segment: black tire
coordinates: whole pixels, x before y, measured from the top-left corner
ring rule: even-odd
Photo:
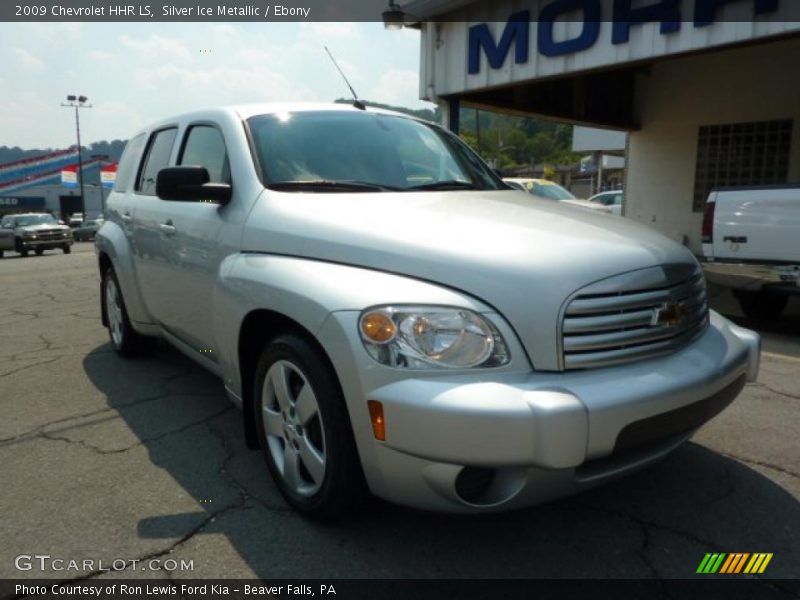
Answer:
[[[289,504],[304,515],[319,519],[332,519],[351,512],[363,503],[368,493],[356,448],[349,417],[342,392],[334,372],[320,352],[304,338],[293,334],[285,334],[274,339],[265,347],[258,361],[254,381],[254,417],[260,445],[269,470],[278,489]],[[288,423],[286,413],[270,411],[283,420],[285,434],[283,438],[273,435],[267,437],[264,414],[264,388],[268,372],[272,373],[270,386],[276,371],[270,371],[273,366],[277,369],[285,368],[290,374],[286,379],[289,397],[297,401],[306,385],[310,385],[317,410],[316,416],[301,424],[300,410],[290,412],[299,433]],[[321,450],[324,466],[323,475],[314,480],[296,441],[309,443]],[[302,493],[288,484],[283,472],[286,467],[290,434],[293,439],[301,483],[298,487],[311,488]],[[284,458],[283,466],[279,466],[275,458],[282,453]],[[279,409],[276,395],[270,408]]]
[[[760,321],[770,320],[779,318],[788,303],[788,295],[768,290],[762,290],[758,292],[737,292],[736,296],[745,315],[750,319]]]
[[[65,244],[62,246],[62,250],[64,254],[71,254],[71,247],[69,244]]]
[[[4,251],[2,250],[0,250],[0,258],[1,260],[4,256]]]
[[[42,247],[36,247],[34,251],[37,256],[41,256],[44,252],[44,248]]]
[[[112,267],[108,267],[104,273],[101,283],[101,300],[103,313],[107,318],[109,337],[112,345],[117,353],[125,357],[131,357],[147,353],[153,349],[158,339],[141,335],[132,328],[127,312],[119,283]],[[108,295],[111,284],[115,291],[115,297],[118,298],[119,318],[118,322],[112,312],[111,300]],[[114,327],[118,323],[119,328]]]

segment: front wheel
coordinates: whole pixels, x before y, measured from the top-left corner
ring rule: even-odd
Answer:
[[[44,248],[42,247],[36,247],[35,249],[35,253],[37,256],[41,256],[44,252]]]
[[[109,266],[104,273],[101,285],[101,295],[108,324],[109,337],[114,348],[120,355],[128,357],[140,354],[152,348],[156,339],[144,336],[135,331],[131,326],[120,287],[113,268]]]
[[[66,254],[71,254],[71,246],[68,244],[64,244],[62,247],[63,253]]]
[[[294,335],[282,335],[267,345],[258,362],[255,380],[255,420],[261,447],[269,470],[279,490],[289,504],[302,513],[317,518],[332,518],[353,510],[366,497],[366,488],[344,399],[336,377],[320,352],[304,338]]]

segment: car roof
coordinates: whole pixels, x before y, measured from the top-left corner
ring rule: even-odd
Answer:
[[[368,107],[362,110],[349,103],[321,103],[299,102],[275,102],[273,103],[264,103],[240,105],[228,108],[234,111],[243,119],[247,119],[253,116],[264,114],[278,114],[290,112],[318,112],[322,111],[339,112],[374,113],[402,117],[422,121],[422,119],[403,113],[380,108]]]
[[[173,115],[149,124],[146,128],[139,130],[135,135],[156,130],[165,126],[172,125],[179,121],[220,117],[233,117],[239,120],[245,120],[258,115],[281,114],[288,113],[329,111],[330,112],[379,114],[400,117],[427,123],[424,119],[403,113],[379,108],[368,107],[364,110],[357,108],[349,103],[280,102],[271,102],[213,107]]]

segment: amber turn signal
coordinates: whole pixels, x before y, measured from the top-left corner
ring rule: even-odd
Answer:
[[[372,400],[368,400],[368,405],[374,437],[378,440],[385,441],[385,424],[383,412],[383,407],[381,402]]]
[[[370,341],[376,343],[386,343],[392,340],[395,336],[397,332],[396,326],[392,319],[387,315],[381,312],[372,312],[364,315],[361,319],[360,325],[361,331],[365,338]]]

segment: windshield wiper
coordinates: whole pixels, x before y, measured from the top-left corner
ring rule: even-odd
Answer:
[[[448,180],[446,181],[439,181],[405,188],[406,191],[437,190],[469,189],[473,190],[480,189],[475,184],[466,181],[452,180]]]
[[[322,190],[348,192],[386,191],[396,191],[401,189],[401,188],[366,182],[342,180],[343,181],[331,180],[301,180],[297,181],[282,181],[269,183],[267,188],[281,191],[286,190],[290,191],[295,190]]]

